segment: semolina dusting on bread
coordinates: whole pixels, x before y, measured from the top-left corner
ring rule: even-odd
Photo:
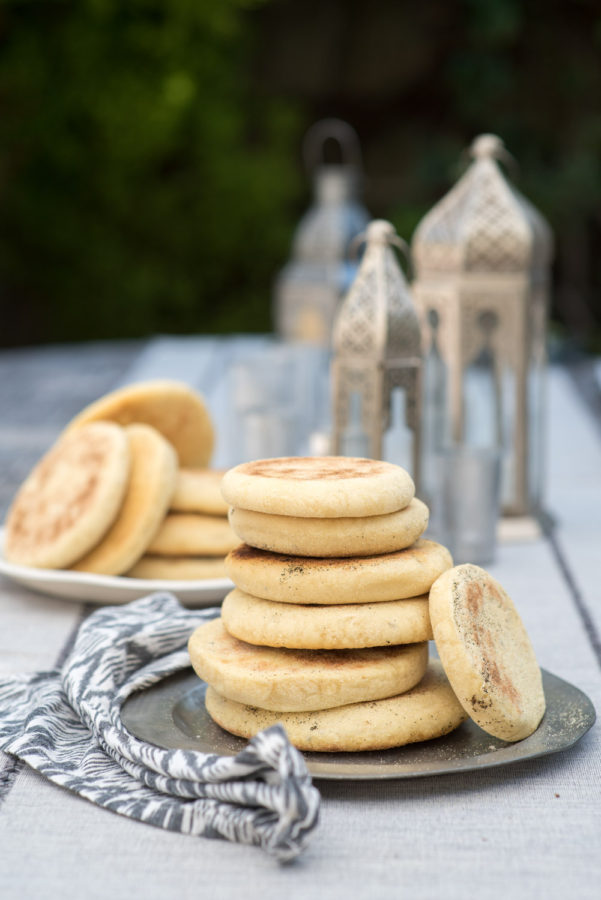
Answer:
[[[304,557],[273,553],[243,543],[230,552],[226,558],[227,572],[232,581],[246,593],[269,600],[299,604],[325,604],[372,603],[414,597],[428,592],[435,579],[453,565],[451,554],[443,545],[420,538],[408,548],[392,552],[365,556],[341,557]]]
[[[294,649],[346,649],[387,646],[428,641],[433,638],[429,615],[428,595],[372,604],[305,605],[282,603],[258,598],[234,588],[225,598],[222,605],[222,619],[228,633],[239,639],[253,644]]]
[[[449,570],[439,577],[430,590],[430,615],[438,653],[454,691],[469,716],[488,733],[503,740],[518,741],[534,732],[544,715],[545,703],[541,673],[530,641],[515,606],[504,590],[492,576],[478,566],[466,564]]]
[[[277,553],[313,557],[334,557],[367,556],[379,553],[389,553],[409,547],[422,535],[428,524],[429,512],[427,506],[415,497],[406,508],[387,514],[371,516],[328,518],[314,518],[269,514],[237,508],[230,509],[229,517],[231,526],[240,539],[251,546]]]
[[[459,726],[468,717],[454,694],[438,661],[431,661],[423,679],[409,691],[386,699],[356,703],[331,709],[302,712],[279,712],[265,710],[226,699],[210,686],[206,693],[206,706],[209,714],[223,729],[245,738],[251,738],[260,731],[279,722],[283,725],[290,740],[298,749],[308,752],[353,752],[383,750],[443,736]]]
[[[229,635],[219,617],[198,627],[190,637],[188,648],[192,665],[199,677],[208,683],[223,696],[236,701],[278,711],[296,711],[321,709],[390,696],[410,689],[422,678],[427,666],[428,648],[426,643],[354,650],[322,651],[277,649],[249,644]]]

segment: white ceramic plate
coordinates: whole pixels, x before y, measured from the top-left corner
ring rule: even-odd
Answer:
[[[3,551],[4,539],[4,529],[0,529],[0,574],[34,591],[80,602],[104,604],[123,604],[156,591],[170,591],[187,607],[205,607],[221,601],[234,584],[228,579],[212,579],[192,581],[172,580],[153,580],[137,579],[119,576],[109,576],[63,570],[38,569],[14,564],[5,560]]]

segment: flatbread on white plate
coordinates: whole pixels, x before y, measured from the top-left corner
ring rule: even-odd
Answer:
[[[82,410],[67,426],[66,433],[82,425],[99,421],[112,421],[124,426],[135,423],[147,424],[158,430],[175,448],[181,466],[206,466],[211,458],[214,444],[214,430],[206,404],[202,395],[183,382],[167,380],[155,380],[128,385],[105,395]]]
[[[230,526],[227,517],[203,515],[196,513],[169,513],[163,521],[147,550],[150,555],[198,557],[205,556],[219,556],[223,557],[240,542]]]
[[[7,560],[21,565],[51,569],[68,568],[98,543],[117,517],[127,488],[130,470],[130,450],[125,431],[114,423],[98,422],[62,437],[39,462],[20,488],[9,510],[6,522],[4,553]]]
[[[138,579],[187,581],[188,580],[223,579],[227,577],[225,572],[224,557],[170,557],[147,554],[141,557],[139,561],[126,573],[129,577]]]
[[[212,515],[227,516],[228,506],[221,493],[221,483],[225,470],[201,468],[180,468],[177,474],[175,490],[171,500],[170,507],[172,511],[181,512],[193,512]]]
[[[166,514],[175,485],[177,458],[173,447],[158,431],[147,425],[136,424],[125,428],[131,455],[130,475],[125,496],[115,522],[99,543],[73,566],[74,570],[111,575],[120,575],[132,567],[142,555],[158,530]]]

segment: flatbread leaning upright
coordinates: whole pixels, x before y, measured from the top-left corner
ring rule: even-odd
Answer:
[[[498,582],[482,568],[471,564],[463,564],[447,571],[436,580],[430,591],[430,616],[438,653],[455,694],[470,717],[489,734],[507,741],[520,741],[535,731],[545,713],[545,700],[540,669],[524,625],[512,601]]]

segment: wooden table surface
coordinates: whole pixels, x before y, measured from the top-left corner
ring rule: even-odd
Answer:
[[[322,797],[322,818],[310,846],[294,864],[281,866],[254,848],[169,833],[116,816],[60,789],[11,758],[0,754],[0,896],[9,900],[76,898],[154,898],[317,897],[327,900],[388,897],[433,898],[597,898],[601,895],[601,766],[599,729],[596,725],[573,749],[497,769],[401,781],[369,782],[318,782]],[[529,632],[541,665],[580,688],[601,708],[601,424],[569,372],[558,365],[549,371],[547,506],[557,525],[549,535],[522,544],[502,544],[491,570],[513,597]],[[150,341],[20,350],[0,352],[0,505],[4,511],[20,481],[66,423],[83,405],[119,384],[151,377],[181,377],[204,392],[219,430],[224,422],[226,368],[254,343],[248,339],[157,338]],[[37,594],[0,578],[0,672],[13,673],[49,668],[59,663],[78,624],[91,609],[80,603]],[[215,463],[227,464],[227,446],[220,442]]]

